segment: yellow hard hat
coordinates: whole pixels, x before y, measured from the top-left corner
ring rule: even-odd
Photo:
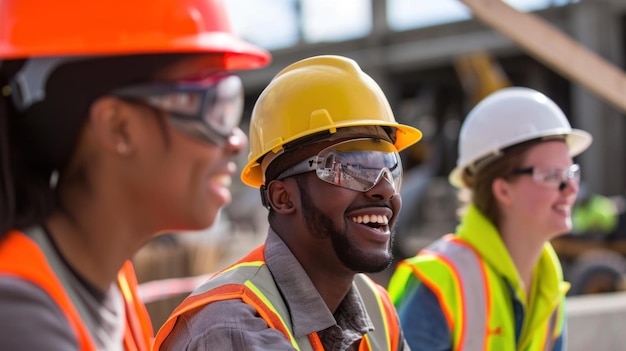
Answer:
[[[398,152],[418,141],[423,135],[418,129],[397,123],[388,101],[380,87],[370,76],[363,72],[355,61],[345,57],[330,55],[321,55],[301,60],[285,68],[276,75],[258,98],[252,113],[249,135],[250,151],[247,164],[242,171],[241,179],[246,184],[253,187],[260,187],[264,182],[264,170],[261,166],[261,159],[268,153],[280,153],[283,149],[284,145],[301,138],[323,131],[336,132],[336,128],[360,126],[387,126],[396,128],[395,145]]]

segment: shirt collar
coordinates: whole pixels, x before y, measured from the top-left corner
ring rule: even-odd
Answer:
[[[312,333],[321,331],[338,324],[335,318],[328,308],[302,266],[281,238],[270,228],[268,234],[265,245],[265,253],[266,263],[290,311],[293,331],[295,337],[301,337]],[[360,297],[354,284],[340,305],[336,315],[351,316],[345,319],[350,320],[351,328],[361,331],[365,331],[373,329]]]

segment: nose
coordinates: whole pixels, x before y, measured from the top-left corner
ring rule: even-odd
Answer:
[[[378,200],[388,200],[394,197],[399,193],[399,189],[396,189],[396,185],[390,171],[386,167],[383,171],[383,175],[376,184],[375,186],[366,192],[367,196],[374,198]]]
[[[559,185],[558,190],[562,192],[567,189],[572,189],[575,191],[573,192],[578,192],[579,186],[579,182],[573,179],[566,179],[568,180],[563,180]]]
[[[232,134],[228,138],[227,143],[225,147],[229,150],[235,155],[241,154],[242,150],[246,148],[248,143],[248,139],[245,133],[238,127],[233,130]]]

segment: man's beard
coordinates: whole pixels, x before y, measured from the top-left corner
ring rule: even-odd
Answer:
[[[353,271],[359,273],[376,273],[385,269],[390,266],[393,259],[393,255],[391,250],[393,242],[393,234],[387,251],[385,255],[369,253],[362,250],[351,241],[347,232],[347,226],[343,231],[335,226],[331,218],[314,206],[308,192],[308,189],[299,181],[297,181],[301,196],[303,210],[309,229],[321,238],[330,237],[335,253],[344,266]]]

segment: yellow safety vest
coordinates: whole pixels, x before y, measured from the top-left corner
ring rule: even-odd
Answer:
[[[263,244],[240,261],[220,272],[196,290],[178,306],[158,332],[155,341],[153,350],[158,350],[164,341],[171,332],[179,317],[196,309],[213,302],[231,299],[239,299],[252,306],[267,323],[269,327],[279,330],[296,350],[303,351],[307,350],[316,351],[325,350],[316,332],[300,338],[294,337],[289,311],[279,291],[265,262],[263,254]],[[356,274],[355,281],[357,288],[367,308],[367,312],[374,326],[375,330],[365,335],[360,344],[359,350],[366,351],[373,351],[378,350],[393,351],[398,350],[401,345],[399,325],[394,307],[384,289],[376,284],[364,274]]]
[[[390,284],[389,291],[393,301],[399,302],[410,279],[416,277],[432,291],[438,299],[452,335],[453,351],[505,351],[512,350],[535,351],[552,350],[555,341],[561,333],[562,307],[540,309],[541,313],[532,316],[536,320],[529,324],[533,327],[524,334],[532,336],[524,340],[522,344],[516,346],[516,332],[513,318],[514,314],[510,289],[498,273],[488,267],[473,248],[461,239],[450,234],[422,251],[417,256],[401,261],[398,265]]]

